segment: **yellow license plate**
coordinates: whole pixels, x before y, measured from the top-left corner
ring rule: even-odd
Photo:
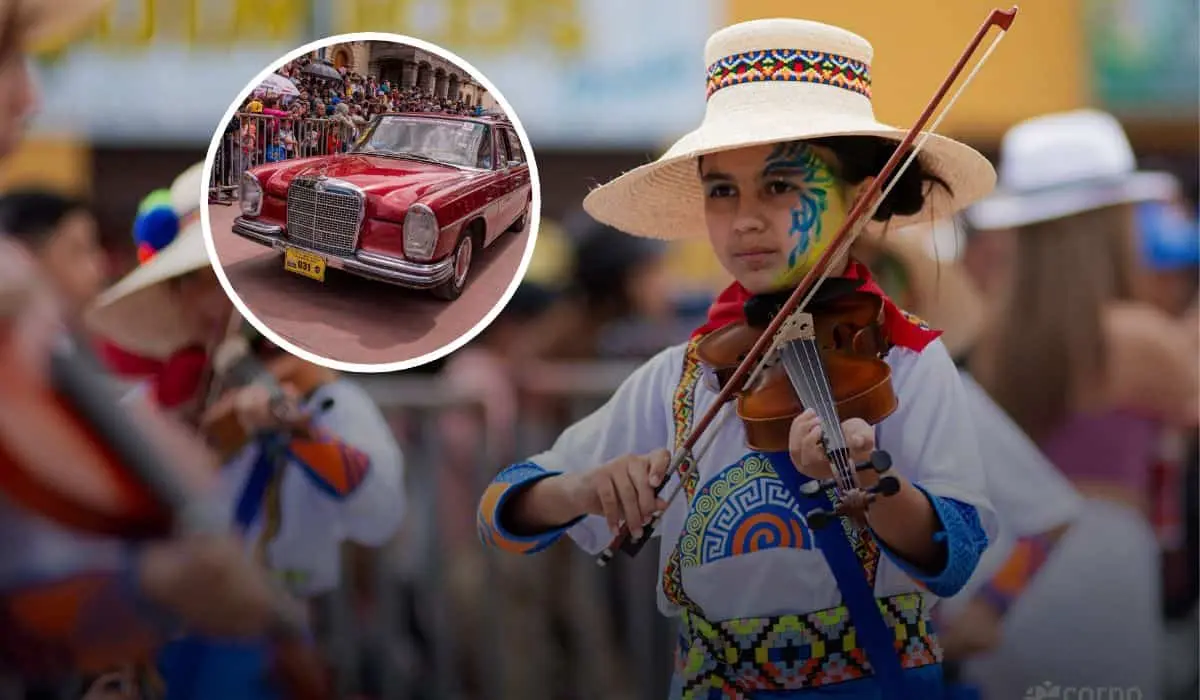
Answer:
[[[323,282],[325,277],[326,263],[325,259],[318,255],[288,247],[285,252],[284,266],[286,270],[319,281]]]

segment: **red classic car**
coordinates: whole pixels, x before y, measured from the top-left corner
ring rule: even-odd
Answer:
[[[503,232],[524,230],[533,202],[530,170],[517,133],[507,119],[425,114],[386,114],[375,117],[347,153],[266,164],[245,172],[239,189],[242,215],[234,220],[233,233],[284,253],[284,269],[322,282],[328,267],[410,288],[427,289],[440,298],[452,301],[463,292],[475,253],[492,244]]]

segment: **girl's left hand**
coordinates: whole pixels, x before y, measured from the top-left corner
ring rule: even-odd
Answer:
[[[828,479],[833,476],[830,463],[821,440],[823,433],[820,422],[815,412],[809,409],[799,415],[792,423],[789,440],[789,451],[793,463],[799,472],[815,479]],[[875,447],[874,431],[869,424],[858,418],[852,418],[842,422],[841,427],[855,464],[868,460]]]

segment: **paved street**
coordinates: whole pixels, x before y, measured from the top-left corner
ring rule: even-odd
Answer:
[[[330,268],[323,284],[284,270],[282,255],[231,233],[232,220],[240,213],[236,206],[209,205],[216,253],[236,293],[260,320],[279,335],[316,354],[337,361],[367,364],[398,362],[432,352],[464,335],[495,306],[515,275],[529,239],[528,231],[505,234],[484,252],[476,252],[472,273],[462,297],[453,302],[438,301],[427,294],[364,279]]]

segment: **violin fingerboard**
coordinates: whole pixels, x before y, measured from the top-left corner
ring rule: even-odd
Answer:
[[[814,409],[820,420],[827,451],[831,453],[847,448],[841,428],[833,393],[821,359],[820,350],[815,339],[787,341],[780,349],[783,365],[796,394],[805,408]]]

